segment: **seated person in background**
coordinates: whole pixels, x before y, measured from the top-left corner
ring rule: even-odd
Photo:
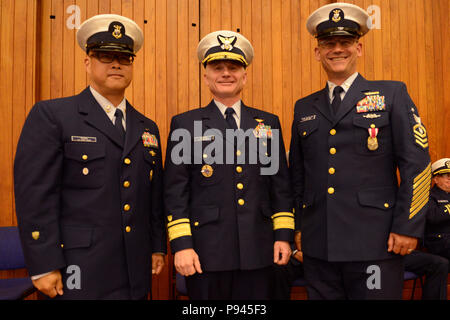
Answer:
[[[431,191],[427,216],[425,232],[425,246],[430,253],[436,254],[444,257],[448,259],[450,258],[450,158],[443,158],[433,163],[432,168],[433,180],[435,184]]]
[[[421,276],[425,276],[425,281],[422,288],[422,300],[447,300],[447,288],[448,262],[446,258],[436,255],[418,250],[414,250],[408,255],[404,256],[405,271],[409,271]]]

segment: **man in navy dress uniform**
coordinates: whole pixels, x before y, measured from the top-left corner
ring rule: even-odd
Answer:
[[[305,277],[308,283],[308,295],[310,299],[401,299],[403,280],[403,265],[402,256],[412,252],[423,232],[430,186],[431,169],[426,131],[419,116],[417,108],[409,97],[405,84],[394,81],[367,81],[357,71],[357,60],[362,54],[362,44],[357,40],[369,31],[368,25],[369,15],[354,4],[334,3],[322,7],[313,12],[307,20],[307,29],[318,41],[313,55],[320,62],[329,79],[325,88],[296,102],[290,150],[290,167],[294,192],[296,215],[296,237],[301,245],[297,249],[303,251]],[[399,170],[401,183],[397,181],[397,169]]]
[[[17,148],[14,167],[16,211],[26,264],[35,286],[47,296],[65,299],[141,299],[146,297],[151,287],[151,273],[159,274],[163,266],[166,242],[162,196],[162,166],[161,147],[157,125],[133,108],[123,96],[132,79],[134,56],[143,43],[143,32],[133,20],[117,15],[97,15],[85,21],[77,32],[77,39],[81,48],[86,51],[85,65],[90,81],[90,86],[76,96],[38,102],[30,111],[23,128]]]
[[[208,34],[200,42],[197,50],[199,59],[205,67],[204,80],[214,98],[208,106],[183,113],[172,118],[166,158],[164,187],[168,232],[176,270],[186,277],[188,294],[191,299],[270,299],[274,263],[287,264],[291,252],[289,241],[293,241],[294,219],[287,163],[278,116],[246,106],[240,99],[240,93],[246,82],[246,68],[252,61],[253,49],[249,41],[239,33],[223,30]]]
[[[432,167],[434,186],[431,190],[429,209],[427,215],[425,234],[425,244],[429,252],[442,256],[450,260],[450,158],[442,158],[433,163]]]

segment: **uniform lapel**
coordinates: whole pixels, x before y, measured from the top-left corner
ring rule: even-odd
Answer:
[[[143,121],[138,113],[127,101],[126,114],[126,125],[125,146],[123,156],[124,157],[132,150],[141,137],[144,131],[143,124],[142,126]]]
[[[257,127],[259,123],[256,119],[259,119],[264,120],[263,116],[253,112],[253,110],[242,103],[241,104],[241,112],[240,127],[243,131],[245,134],[248,129],[252,130],[256,128]],[[241,142],[238,146],[239,150],[242,145],[247,139],[246,137],[245,139],[240,141]]]
[[[234,145],[233,141],[229,141],[226,137],[226,129],[228,129],[226,121],[221,113],[219,109],[212,100],[209,105],[204,108],[204,114],[202,118],[203,126],[204,124],[205,129],[216,129],[220,130],[224,140],[233,145]]]
[[[325,88],[321,91],[320,91],[316,97],[314,103],[313,101],[313,106],[320,112],[324,115],[323,116],[331,122],[333,122],[333,117],[331,111],[331,107],[329,99],[329,94],[328,83]]]
[[[121,138],[119,133],[110,120],[104,111],[94,98],[88,86],[84,91],[80,93],[78,101],[78,108],[80,113],[84,115],[84,119],[88,124],[102,132],[106,136],[116,144],[122,148],[123,148],[123,142]]]
[[[338,112],[333,122],[333,126],[337,124],[349,111],[353,109],[358,101],[365,97],[364,91],[369,90],[367,81],[360,75],[358,74],[357,78],[356,78],[348,91],[345,96],[342,102]]]

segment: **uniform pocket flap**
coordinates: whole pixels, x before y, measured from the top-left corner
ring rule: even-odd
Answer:
[[[319,122],[318,120],[311,120],[313,121],[300,122],[297,126],[298,134],[302,137],[307,137],[312,133],[317,130]]]
[[[384,210],[388,210],[395,205],[396,194],[396,190],[393,188],[373,188],[369,189],[365,189],[358,192],[358,197],[359,203],[363,206],[368,206],[373,207]]]
[[[88,247],[91,245],[92,239],[93,229],[91,228],[79,227],[65,226],[61,228],[61,235],[63,247],[64,249],[79,248]]]
[[[192,218],[191,220],[191,224],[195,227],[200,227],[204,225],[218,220],[219,218],[219,208],[215,206],[210,206],[206,207],[201,207],[193,208],[191,211]]]
[[[106,153],[104,145],[96,143],[95,144],[91,143],[66,143],[64,147],[64,153],[65,157],[71,159],[82,162],[88,162],[95,159],[104,158]]]

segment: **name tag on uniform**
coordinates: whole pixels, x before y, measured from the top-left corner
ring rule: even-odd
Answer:
[[[194,142],[210,141],[214,141],[215,137],[214,135],[211,135],[207,136],[202,136],[194,137]]]
[[[438,203],[447,203],[450,201],[446,200],[437,200]]]
[[[304,122],[314,120],[316,119],[316,115],[309,115],[311,116],[306,116],[301,118],[300,122]]]
[[[97,138],[95,137],[77,136],[71,136],[71,141],[74,142],[88,142],[93,143],[97,142]]]

